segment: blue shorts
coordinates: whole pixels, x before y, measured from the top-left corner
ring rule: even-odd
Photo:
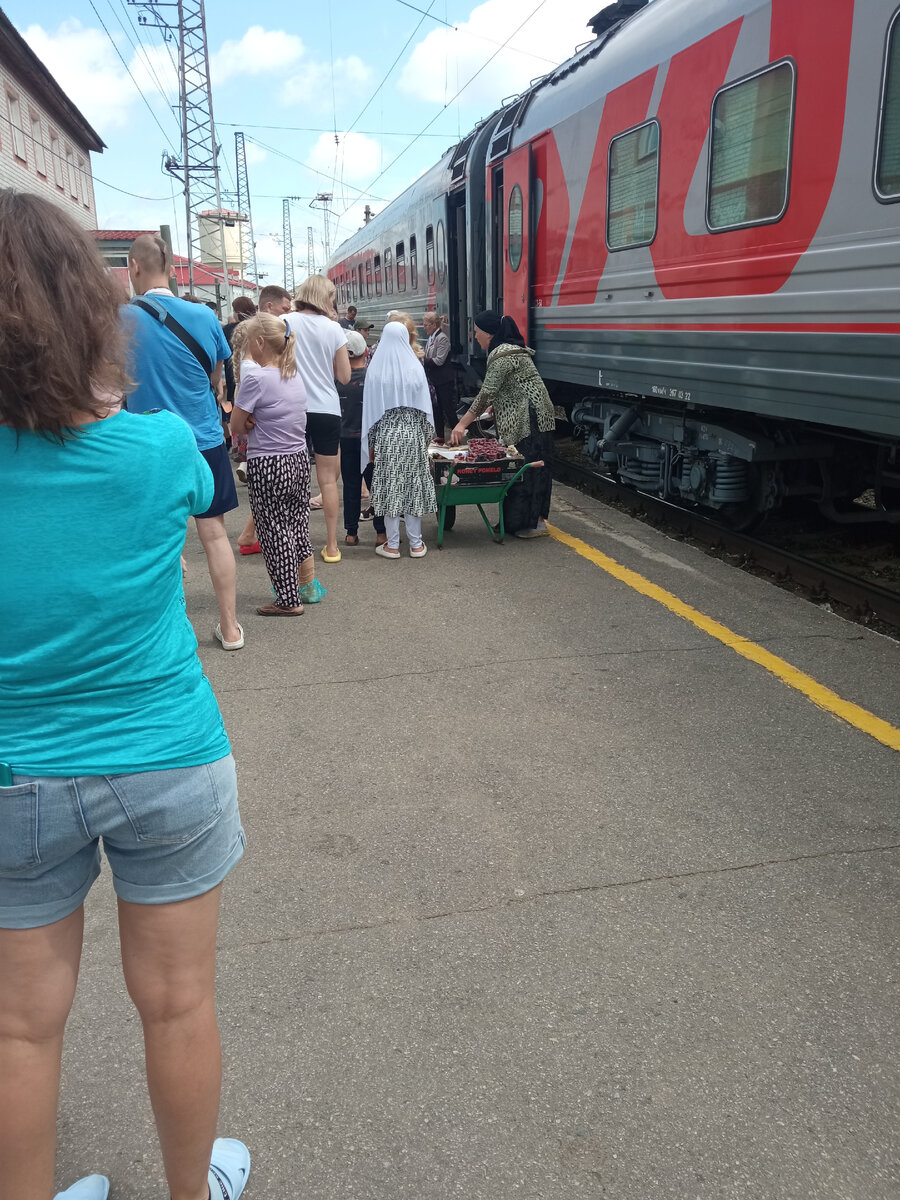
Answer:
[[[0,928],[25,929],[47,925],[67,917],[80,907],[100,871],[100,838],[112,871],[115,891],[123,901],[141,904],[165,904],[199,896],[218,885],[242,856],[245,843],[238,807],[234,759],[230,755],[207,765],[122,775],[63,778],[14,774],[12,787],[0,787]]]
[[[201,518],[210,518],[222,515],[237,508],[239,504],[229,453],[224,441],[217,446],[200,452],[212,471],[214,482],[214,496],[210,507],[203,514],[196,514]]]

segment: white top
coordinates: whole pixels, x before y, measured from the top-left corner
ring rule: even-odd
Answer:
[[[341,417],[340,403],[334,379],[334,358],[339,349],[346,347],[346,332],[337,322],[321,314],[305,312],[301,313],[293,312],[286,315],[284,319],[296,336],[296,355],[298,371],[306,389],[308,413],[328,414]]]
[[[361,436],[361,469],[364,470],[369,460],[368,431],[392,408],[407,407],[421,411],[430,423],[434,420],[429,388],[422,364],[411,347],[406,326],[399,322],[389,322],[384,327],[378,346],[378,350],[366,372],[363,396],[363,410]]]

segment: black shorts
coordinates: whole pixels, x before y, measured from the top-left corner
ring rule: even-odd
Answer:
[[[214,498],[208,510],[198,516],[202,518],[216,517],[237,508],[239,504],[231,463],[227,448],[224,441],[217,446],[200,452],[212,470],[214,482]]]
[[[312,453],[319,455],[332,457],[338,455],[340,443],[340,433],[342,420],[340,416],[322,413],[307,413],[306,436],[307,446]]]

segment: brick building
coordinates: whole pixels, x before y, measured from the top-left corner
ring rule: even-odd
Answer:
[[[103,152],[104,143],[0,9],[0,186],[42,195],[58,204],[86,229],[94,229],[97,223],[90,154]]]

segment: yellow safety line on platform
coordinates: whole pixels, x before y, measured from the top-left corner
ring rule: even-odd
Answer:
[[[578,538],[548,524],[548,529],[552,537],[639,593],[652,599],[749,660],[763,667],[791,687],[804,694],[819,707],[835,715],[893,750],[900,751],[900,730],[856,704],[845,700],[789,663],[702,613],[667,591]]]

